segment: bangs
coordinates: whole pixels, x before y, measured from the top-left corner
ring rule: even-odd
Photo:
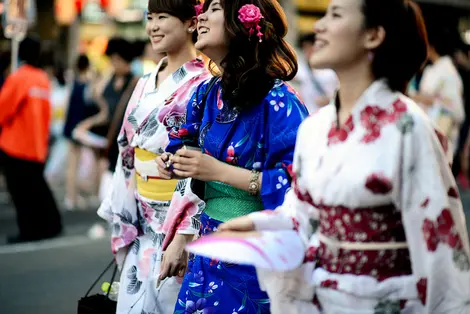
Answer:
[[[156,14],[161,13],[165,13],[173,16],[178,18],[183,21],[186,21],[192,18],[196,15],[195,7],[197,0],[149,0],[148,7],[148,13],[152,13]]]

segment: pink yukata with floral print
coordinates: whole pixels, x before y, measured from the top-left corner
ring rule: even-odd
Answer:
[[[392,92],[382,79],[373,83],[359,99],[347,121],[338,128],[335,101],[304,121],[299,130],[292,170],[293,186],[284,203],[273,213],[254,213],[250,215],[259,231],[295,229],[305,247],[305,259],[299,267],[289,272],[278,272],[258,268],[259,280],[270,296],[272,313],[374,314],[397,313],[421,314],[470,313],[470,251],[465,219],[457,188],[445,154],[445,138],[436,133],[430,120],[415,103],[400,93]]]
[[[190,179],[182,180],[178,182],[171,201],[146,198],[138,192],[136,175],[146,174],[158,176],[158,170],[155,161],[141,162],[136,157],[135,150],[139,149],[155,154],[162,154],[168,142],[168,131],[181,125],[185,120],[186,106],[196,87],[210,77],[203,61],[198,58],[186,63],[160,83],[158,88],[155,87],[158,71],[168,63],[165,57],[153,72],[141,78],[136,87],[129,103],[118,140],[120,152],[118,161],[109,195],[103,202],[98,211],[99,215],[112,225],[112,250],[116,257],[118,264],[122,268],[117,309],[117,314],[163,314],[172,313],[182,281],[174,277],[165,279],[157,286],[163,252],[175,234],[198,234],[200,226],[199,217],[205,204],[190,189]]]

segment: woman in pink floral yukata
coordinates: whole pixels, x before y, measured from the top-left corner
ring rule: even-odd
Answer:
[[[416,4],[405,0],[332,0],[325,16],[316,25],[317,38],[311,64],[319,68],[331,68],[337,73],[341,88],[333,102],[305,121],[299,130],[292,172],[293,186],[284,203],[273,214],[253,213],[220,226],[219,231],[259,231],[264,235],[281,230],[294,230],[292,240],[301,238],[306,252],[304,262],[300,258],[296,268],[289,272],[278,272],[274,266],[258,270],[258,278],[270,296],[272,313],[377,314],[381,313],[444,314],[470,313],[470,269],[468,236],[461,203],[445,152],[444,138],[438,135],[430,121],[416,104],[402,94],[409,80],[427,58],[427,39],[422,16]],[[289,248],[289,242],[283,238],[285,251]],[[220,236],[221,241],[231,242]]]
[[[161,180],[154,160],[162,153],[168,142],[168,130],[179,125],[183,122],[187,104],[197,85],[210,77],[203,61],[198,58],[194,44],[196,37],[196,17],[199,3],[195,0],[150,0],[147,17],[148,21],[146,27],[154,52],[167,54],[153,72],[140,79],[130,100],[118,140],[120,153],[110,193],[99,209],[99,215],[112,224],[112,249],[122,270],[117,308],[117,314],[167,314],[172,313],[182,281],[178,276],[183,276],[187,263],[187,255],[184,251],[184,247],[199,230],[199,216],[203,203],[190,191],[188,180]],[[185,209],[184,215],[178,215],[178,209]]]

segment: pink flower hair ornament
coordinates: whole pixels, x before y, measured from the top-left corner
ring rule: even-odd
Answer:
[[[265,35],[261,31],[261,27],[259,24],[264,17],[261,13],[260,9],[256,5],[250,4],[246,4],[241,7],[238,12],[239,14],[238,18],[243,25],[249,32],[249,38],[253,35],[256,28],[258,39],[259,37],[259,42],[262,42],[262,37]]]
[[[202,1],[201,0],[199,4],[194,6],[196,13],[196,17],[203,13],[203,10],[204,2]]]

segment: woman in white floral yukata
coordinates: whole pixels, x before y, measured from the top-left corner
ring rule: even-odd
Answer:
[[[122,270],[117,309],[117,313],[156,314],[172,313],[181,284],[180,276],[184,274],[187,263],[187,256],[183,248],[199,230],[199,214],[204,204],[189,190],[188,180],[161,180],[154,159],[162,153],[168,142],[168,130],[179,125],[183,122],[187,104],[197,85],[210,77],[203,61],[198,58],[194,44],[196,37],[196,17],[199,6],[197,0],[150,0],[146,28],[155,52],[167,54],[154,71],[140,79],[129,102],[121,132],[118,138],[120,153],[111,191],[108,197],[102,204],[97,213],[112,224],[112,250]],[[171,206],[177,208],[170,211],[175,215],[167,215]]]
[[[199,251],[207,243],[230,250],[233,243],[242,244],[253,253],[252,261],[262,259],[271,265],[258,270],[258,278],[270,296],[272,313],[377,314],[381,313],[440,314],[470,313],[470,272],[468,236],[461,203],[445,152],[445,138],[438,135],[429,119],[416,103],[402,94],[409,80],[425,61],[427,54],[427,38],[422,16],[416,4],[405,0],[332,0],[325,16],[316,25],[317,40],[311,63],[316,67],[333,69],[337,73],[341,88],[332,103],[307,119],[299,129],[292,171],[293,187],[277,211],[256,213],[230,221],[219,227],[219,236],[201,240],[188,247],[193,251]],[[285,253],[298,242],[304,244],[306,255],[293,262],[294,255]],[[277,239],[277,248],[266,243],[268,234],[282,233],[291,233],[291,238]],[[233,239],[229,232],[235,231],[238,237],[245,233],[248,240]],[[289,261],[292,265],[286,273],[280,271]],[[224,255],[221,250],[209,254],[215,257]]]

